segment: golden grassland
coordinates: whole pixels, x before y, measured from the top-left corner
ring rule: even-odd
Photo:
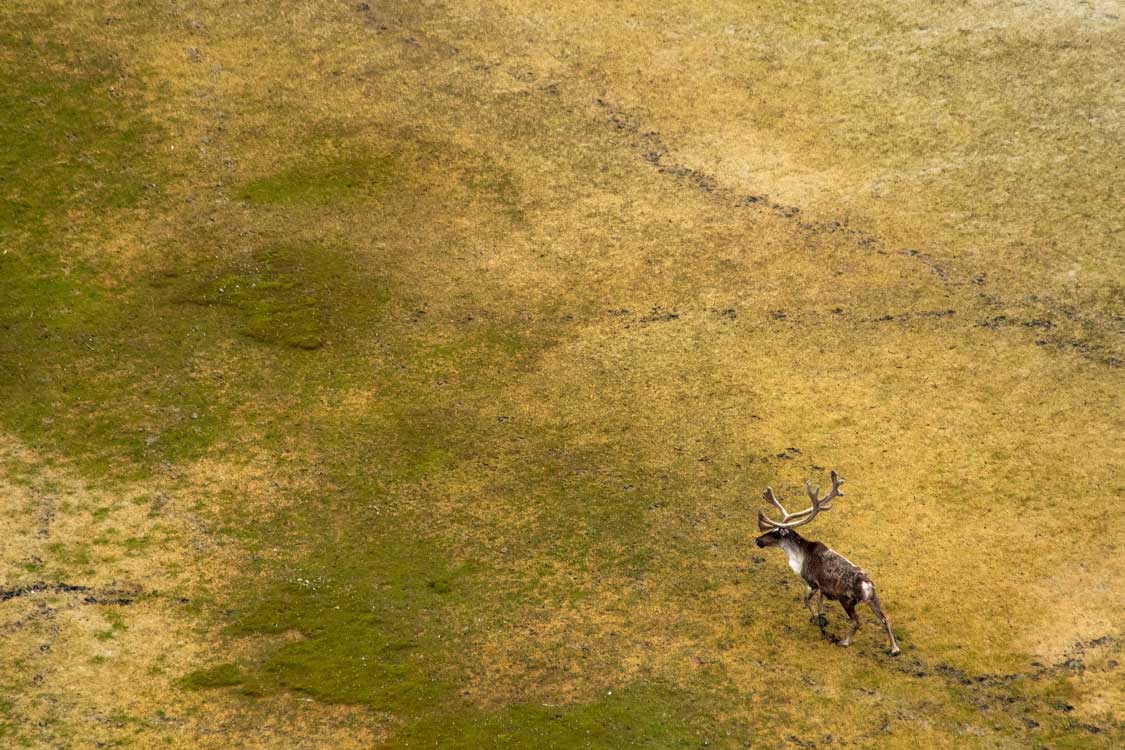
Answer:
[[[1118,747],[1122,745],[1123,472],[1123,178],[1125,9],[1119,4],[567,3],[177,2],[15,0],[0,10],[0,645],[0,739],[5,746],[245,748]],[[768,483],[794,503],[833,467],[848,479],[847,495],[808,530],[869,570],[904,651],[892,659],[869,613],[852,649],[839,649],[806,620],[801,586],[777,552],[753,548],[759,491]],[[843,612],[829,609],[830,633],[843,631]]]

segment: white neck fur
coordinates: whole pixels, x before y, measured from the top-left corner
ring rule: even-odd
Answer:
[[[789,566],[796,574],[800,575],[804,564],[804,555],[796,543],[789,539],[783,539],[780,544],[781,548],[784,550],[788,557],[788,562]]]

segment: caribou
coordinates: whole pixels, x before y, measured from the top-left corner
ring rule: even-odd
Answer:
[[[756,539],[757,548],[779,547],[787,554],[789,567],[803,579],[807,588],[803,604],[813,613],[813,620],[823,629],[827,624],[823,604],[825,598],[840,602],[851,622],[851,629],[838,645],[848,647],[861,624],[856,608],[858,604],[868,604],[885,629],[890,642],[890,655],[898,655],[900,651],[888,619],[882,610],[874,584],[866,572],[821,542],[806,539],[796,532],[795,528],[810,523],[820,513],[831,509],[832,501],[844,494],[840,489],[845,480],[832,470],[831,474],[832,488],[824,497],[820,497],[820,487],[813,488],[812,483],[806,480],[806,489],[811,501],[810,508],[790,514],[776,498],[771,487],[766,487],[762,497],[781,513],[781,519],[776,521],[768,517],[764,509],[760,509],[758,515],[758,528],[764,533]],[[814,594],[818,597],[816,611],[812,609],[811,600]]]

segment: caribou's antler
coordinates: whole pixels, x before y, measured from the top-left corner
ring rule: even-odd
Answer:
[[[767,487],[763,494],[763,498],[765,499],[781,512],[782,518],[780,522],[776,522],[764,515],[764,511],[760,511],[759,516],[764,519],[767,525],[777,528],[782,527],[793,519],[799,519],[811,512],[812,508],[795,513],[789,513],[781,503],[776,498],[771,487]]]
[[[843,495],[839,488],[844,483],[844,479],[840,478],[834,470],[829,474],[832,482],[832,488],[827,495],[823,498],[818,499],[820,489],[819,484],[814,492],[811,481],[806,481],[806,489],[814,507],[818,507],[821,510],[831,510],[831,500]]]
[[[805,484],[812,503],[809,508],[795,513],[789,513],[774,496],[772,488],[767,487],[762,496],[782,513],[782,521],[774,521],[766,516],[764,510],[759,511],[759,522],[763,527],[775,529],[792,528],[806,524],[812,521],[820,511],[831,509],[831,501],[844,494],[840,489],[845,480],[839,477],[836,472],[831,471],[832,490],[823,498],[819,498],[819,485],[814,492],[810,481]]]

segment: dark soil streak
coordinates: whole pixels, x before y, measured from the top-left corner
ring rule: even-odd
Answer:
[[[82,603],[87,604],[118,605],[130,605],[143,593],[139,587],[131,586],[110,587],[99,589],[81,585],[74,585],[63,582],[50,583],[39,581],[28,584],[0,589],[0,602],[35,593],[73,593],[82,594]]]
[[[1024,714],[1033,714],[1043,721],[1045,716],[1070,714],[1074,707],[1062,702],[1021,695],[1010,690],[1013,684],[1025,681],[1036,682],[1051,678],[1083,674],[1091,669],[1086,663],[1085,654],[1092,649],[1119,649],[1122,641],[1113,635],[1107,635],[1084,642],[1076,642],[1060,661],[1051,665],[1043,665],[1037,662],[1032,663],[1033,669],[1025,672],[1002,674],[972,674],[943,662],[929,663],[918,657],[905,661],[894,660],[889,666],[897,672],[919,678],[936,677],[951,687],[967,690],[966,700],[982,711],[997,707],[1009,710],[1018,705]],[[1109,727],[1092,724],[1080,724],[1065,718],[1065,723],[1092,733],[1107,731]],[[1025,718],[1026,731],[1039,728],[1041,721]],[[1102,672],[1116,669],[1116,660],[1108,660]],[[1115,720],[1113,729],[1120,730],[1125,727]],[[822,632],[828,640],[835,641],[822,627]]]

